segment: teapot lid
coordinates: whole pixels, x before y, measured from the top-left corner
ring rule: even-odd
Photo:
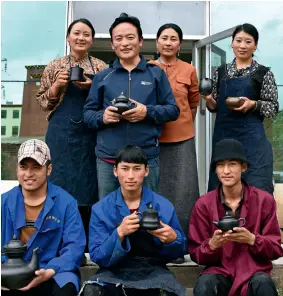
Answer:
[[[15,254],[20,253],[18,254],[25,252],[27,250],[27,246],[20,240],[17,239],[15,233],[13,237],[3,248],[3,252],[7,255],[8,254]]]
[[[145,211],[148,213],[157,213],[157,211],[153,209],[153,208],[152,204],[149,204],[148,209]]]
[[[121,100],[127,100],[129,99],[125,96],[124,96],[123,92],[115,99],[118,100],[116,99]]]
[[[230,218],[237,219],[232,215],[230,214],[228,210],[226,210],[225,213],[224,217],[221,219],[232,219]]]

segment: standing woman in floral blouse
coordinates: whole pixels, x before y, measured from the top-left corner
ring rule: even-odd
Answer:
[[[85,19],[79,19],[72,22],[69,27],[67,33],[67,40],[70,46],[71,54],[61,58],[57,58],[48,64],[43,73],[40,90],[37,94],[37,102],[42,110],[48,112],[47,118],[49,122],[46,138],[46,142],[50,148],[53,168],[50,179],[53,183],[62,187],[77,199],[80,210],[83,218],[90,212],[88,207],[95,203],[97,196],[96,159],[95,154],[96,134],[85,125],[82,118],[84,104],[89,92],[92,83],[92,79],[96,73],[106,68],[106,64],[102,61],[88,55],[88,51],[94,41],[95,31],[91,23]],[[78,65],[84,69],[84,82],[69,82],[70,68]]]
[[[252,25],[246,23],[237,27],[232,36],[232,47],[236,58],[229,64],[219,67],[216,71],[213,78],[214,82],[212,94],[205,97],[207,108],[212,112],[216,112],[216,118],[213,139],[213,149],[218,141],[227,138],[234,138],[241,142],[244,146],[249,164],[248,169],[243,175],[244,179],[251,185],[267,191],[272,194],[273,192],[273,156],[272,147],[265,135],[263,121],[265,117],[269,118],[275,116],[278,112],[279,107],[278,102],[278,92],[273,73],[268,68],[257,63],[253,58],[253,54],[257,47],[259,36],[257,29]],[[231,109],[226,106],[225,101],[227,97],[242,97],[244,104],[240,107]],[[219,182],[215,173],[211,170],[208,191],[215,189]],[[228,178],[232,176],[232,167],[226,173]]]

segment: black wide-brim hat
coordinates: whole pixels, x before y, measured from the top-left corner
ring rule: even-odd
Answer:
[[[215,171],[217,161],[222,161],[227,159],[231,159],[238,160],[244,163],[248,163],[244,149],[243,145],[238,141],[234,139],[226,139],[219,141],[215,146],[214,151],[212,156],[211,169]]]

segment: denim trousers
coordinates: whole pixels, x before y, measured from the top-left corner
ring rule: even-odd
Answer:
[[[99,158],[98,157],[96,162],[97,166],[98,191],[99,201],[105,196],[114,191],[118,189],[120,185],[117,176],[116,178],[113,171],[114,169],[114,164],[110,163],[104,161]],[[144,180],[143,185],[147,187],[156,192],[158,187],[159,181],[159,157],[151,159],[148,160],[149,174]]]

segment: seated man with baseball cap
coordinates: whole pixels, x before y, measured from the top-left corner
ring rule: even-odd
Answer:
[[[38,254],[39,264],[39,268],[35,273],[35,278],[26,286],[18,290],[8,290],[7,287],[1,287],[1,295],[29,295],[27,296],[39,295],[68,296],[77,295],[79,287],[79,268],[84,252],[86,241],[84,230],[80,214],[78,210],[76,200],[64,190],[48,181],[47,179],[50,174],[52,169],[50,153],[48,146],[40,140],[33,139],[25,142],[20,146],[18,153],[17,176],[20,185],[3,194],[1,197],[2,204],[1,209],[2,223],[1,228],[1,250],[14,236],[27,245],[27,250],[25,254],[24,259],[29,262],[31,260],[32,252],[35,248],[39,248]],[[8,259],[2,253],[1,260],[2,264]]]
[[[273,196],[267,192],[249,185],[240,177],[248,168],[248,164],[242,144],[234,139],[225,139],[216,144],[212,165],[221,183],[218,188],[202,196],[195,204],[190,221],[188,247],[192,260],[206,267],[198,279],[194,289],[194,296],[273,296],[278,295],[274,284],[269,275],[272,269],[272,261],[283,256],[283,251],[281,247],[281,238],[279,226],[276,214],[276,204]],[[245,226],[241,224],[231,230],[224,229],[224,224],[214,223],[222,219],[225,215],[230,215],[245,222]],[[216,225],[224,230],[218,229]]]

